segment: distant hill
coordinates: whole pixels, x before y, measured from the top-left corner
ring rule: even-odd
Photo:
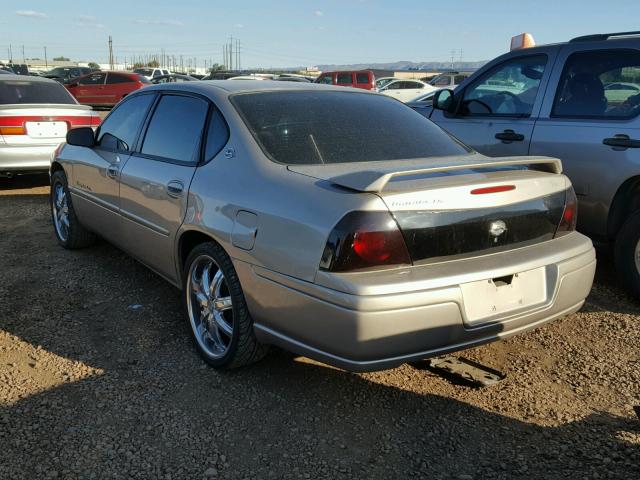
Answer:
[[[337,70],[352,70],[371,69],[397,71],[409,70],[430,71],[436,71],[451,70],[452,66],[451,62],[424,62],[398,61],[390,63],[367,63],[334,65],[317,65],[317,68],[322,71]],[[477,61],[473,62],[453,62],[453,70],[474,70],[479,68],[484,65],[488,61]]]

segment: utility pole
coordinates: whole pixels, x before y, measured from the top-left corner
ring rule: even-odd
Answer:
[[[13,63],[12,49],[12,45],[10,43],[9,48],[9,63]]]
[[[240,41],[238,40],[236,40],[236,67],[239,71],[240,69]]]
[[[114,68],[113,48],[112,47],[112,38],[110,34],[108,41],[109,51],[109,59],[110,69],[113,70]]]
[[[234,49],[233,44],[233,38],[234,37],[230,36],[230,51],[229,58],[230,66],[230,70],[234,70],[233,65],[233,52]]]
[[[22,45],[22,54],[23,64],[25,64],[26,63],[25,58],[24,45]]]
[[[47,48],[48,47],[44,46],[44,51],[45,63],[45,67],[48,69],[47,51]]]

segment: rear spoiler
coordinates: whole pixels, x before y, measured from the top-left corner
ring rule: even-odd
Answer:
[[[34,103],[28,104],[2,104],[2,110],[17,109],[40,109],[44,108],[63,109],[76,110],[93,111],[92,107],[88,105],[78,104],[77,103],[71,104],[66,104]]]
[[[377,170],[356,171],[332,177],[328,179],[331,183],[354,190],[362,192],[381,192],[384,188],[393,178],[423,174],[429,174],[474,169],[490,169],[498,167],[527,166],[534,170],[544,171],[555,174],[562,174],[562,165],[559,159],[544,157],[523,157],[500,160],[486,159],[480,162],[470,163],[464,162],[453,164],[403,170],[391,171],[381,169]]]

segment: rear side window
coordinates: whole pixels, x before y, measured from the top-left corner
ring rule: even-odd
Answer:
[[[572,54],[567,60],[560,80],[552,111],[552,116],[574,118],[629,118],[637,116],[640,112],[640,52],[635,50],[599,50]]]
[[[339,86],[340,85],[352,84],[353,82],[351,73],[339,73],[338,75],[337,73],[337,78],[336,82]]]
[[[438,86],[446,86],[450,85],[450,77],[445,75],[446,76],[440,76],[435,79],[431,82],[431,85]]]
[[[113,74],[108,74],[106,83],[108,84],[127,83],[132,83],[135,81],[125,75]]]
[[[466,77],[465,75],[457,75],[455,76],[454,77],[454,85],[458,85],[464,81]]]
[[[232,100],[247,126],[268,157],[277,162],[285,164],[315,164],[381,161],[467,154],[470,150],[460,144],[429,120],[396,100],[386,96],[337,90],[339,91],[314,91],[265,92],[233,95]]]
[[[205,123],[209,103],[201,99],[192,97],[172,95],[163,95],[154,112],[148,127],[142,147],[141,154],[164,158],[183,163],[193,163],[197,161],[196,155],[200,147],[200,141]]]
[[[91,85],[104,84],[106,75],[105,73],[95,73],[86,76],[78,80],[78,85]]]
[[[142,125],[148,110],[156,95],[145,94],[128,98],[117,106],[109,115],[102,124],[99,130],[97,143],[99,147],[109,150],[120,151],[131,151],[136,136]]]
[[[0,104],[37,104],[41,103],[62,104],[75,104],[77,103],[64,86],[57,82],[34,82],[26,80],[0,80]]]
[[[359,84],[366,84],[370,83],[369,74],[367,73],[357,73],[356,76],[356,82]]]
[[[205,153],[205,161],[207,162],[214,158],[222,149],[229,139],[229,130],[226,121],[218,109],[214,108],[212,112],[207,135]]]

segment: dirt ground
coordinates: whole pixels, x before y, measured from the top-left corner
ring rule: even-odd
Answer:
[[[277,350],[257,365],[224,374],[205,366],[192,346],[186,321],[181,317],[179,291],[105,242],[83,251],[65,251],[57,245],[49,218],[47,176],[0,181],[0,479],[127,479],[307,479],[640,479],[640,424],[631,407],[640,402],[640,304],[622,293],[607,255],[601,254],[595,287],[582,311],[524,335],[465,352],[464,356],[505,372],[508,378],[495,386],[479,389],[453,383],[416,364],[371,374],[350,374]]]

